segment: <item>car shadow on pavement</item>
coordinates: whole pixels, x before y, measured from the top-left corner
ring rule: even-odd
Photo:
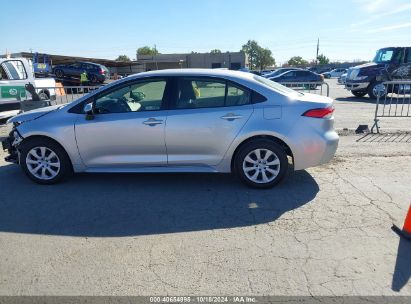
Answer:
[[[411,277],[411,241],[401,238],[399,244],[396,262],[395,268],[393,276],[392,286],[392,290],[398,292],[405,286],[406,286]]]
[[[231,175],[227,174],[77,174],[67,182],[51,186],[43,186],[35,184],[25,177],[19,167],[14,165],[0,166],[1,191],[0,204],[0,231],[5,232],[54,235],[102,237],[132,236],[207,230],[250,226],[274,221],[286,212],[298,208],[314,199],[319,190],[317,183],[307,171],[290,172],[288,177],[275,188],[267,190],[259,190],[247,188]]]
[[[358,97],[352,96],[354,97],[339,97],[335,98],[335,101],[348,102],[355,102],[368,103],[375,104],[377,100],[366,97]]]
[[[378,143],[382,142],[386,143],[386,142],[407,143],[411,143],[411,133],[409,132],[397,132],[392,133],[367,133],[355,141],[357,142]]]

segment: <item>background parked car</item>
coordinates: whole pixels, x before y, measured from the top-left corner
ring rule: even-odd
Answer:
[[[98,64],[87,62],[75,62],[75,63],[64,65],[58,65],[53,68],[53,71],[57,78],[71,77],[80,78],[80,74],[86,71],[88,76],[89,81],[94,84],[99,83],[103,83],[109,76],[109,71],[105,66]]]
[[[344,84],[346,83],[347,73],[346,71],[345,73],[340,76],[337,81],[339,85],[340,84]]]
[[[274,77],[284,73],[291,70],[301,70],[303,69],[295,68],[281,68],[277,69],[269,73],[263,75],[263,77],[268,78]]]
[[[326,79],[332,78],[336,78],[340,77],[343,74],[347,72],[347,70],[342,68],[336,68],[338,69],[334,69],[328,72],[326,72],[322,74]]]
[[[302,84],[312,82],[321,82],[325,79],[324,78],[323,76],[307,70],[291,70],[274,77],[268,78],[271,80],[280,83],[288,83],[286,82],[300,83]],[[315,89],[317,86],[317,84],[311,84],[307,86],[311,89]]]

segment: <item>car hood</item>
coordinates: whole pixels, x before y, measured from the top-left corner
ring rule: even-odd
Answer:
[[[61,105],[55,105],[53,106],[45,107],[25,112],[21,114],[15,116],[11,118],[6,122],[10,123],[14,123],[16,122],[20,123],[33,120],[41,117],[61,107]]]
[[[353,68],[363,69],[361,70],[366,70],[379,69],[384,68],[386,64],[384,64],[380,63],[380,64],[374,62],[370,62],[360,65],[356,66]]]

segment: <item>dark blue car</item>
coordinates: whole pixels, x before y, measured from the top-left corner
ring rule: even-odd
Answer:
[[[288,86],[300,86],[299,84],[301,84],[301,86],[305,86],[309,87],[311,89],[315,89],[317,86],[317,84],[309,84],[307,83],[316,82],[321,82],[325,79],[324,78],[323,76],[307,70],[291,70],[283,73],[279,75],[272,77],[268,78],[271,80],[280,83],[293,83],[291,84],[285,84]]]
[[[74,78],[80,78],[80,75],[85,71],[90,82],[90,83],[94,84],[99,83],[103,83],[108,77],[109,73],[108,69],[104,66],[99,64],[88,62],[75,62],[75,63],[63,65],[58,65],[53,68],[53,71],[57,78],[67,78],[65,77]]]

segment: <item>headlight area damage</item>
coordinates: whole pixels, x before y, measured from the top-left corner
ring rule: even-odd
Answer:
[[[10,132],[8,137],[3,140],[2,139],[2,144],[3,150],[8,151],[9,155],[5,156],[5,161],[18,164],[19,162],[19,153],[18,148],[23,139],[16,129],[14,127],[13,130]]]

